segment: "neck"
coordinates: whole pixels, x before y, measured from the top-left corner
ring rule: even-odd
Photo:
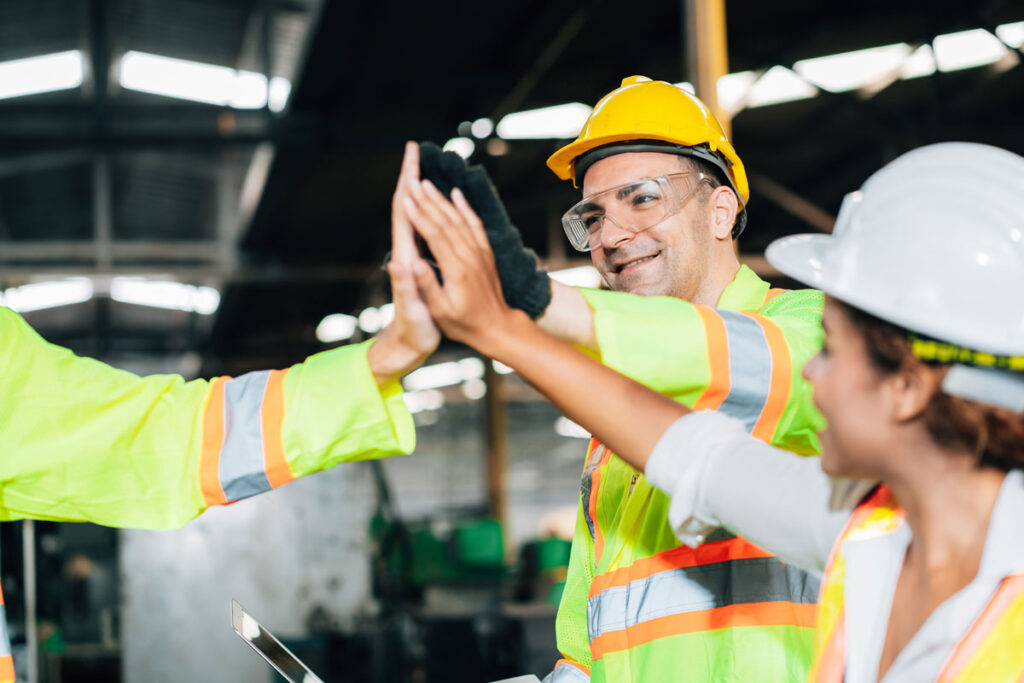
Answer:
[[[990,519],[1005,473],[992,468],[981,468],[976,465],[977,459],[972,453],[938,448],[933,442],[902,450],[910,456],[900,459],[901,471],[892,473],[883,478],[892,490],[895,499],[903,509],[913,534],[907,560],[925,571],[943,568],[957,568],[971,578],[977,573]]]
[[[716,306],[726,288],[735,278],[740,266],[734,247],[731,242],[726,245],[727,249],[721,249],[713,256],[711,264],[706,275],[699,284],[697,290],[692,297],[687,298],[691,303],[708,306]]]

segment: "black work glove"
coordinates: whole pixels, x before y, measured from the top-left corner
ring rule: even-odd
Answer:
[[[522,310],[534,319],[541,316],[551,300],[551,283],[546,271],[539,267],[536,254],[524,246],[520,232],[512,223],[495,188],[483,167],[478,165],[467,167],[463,158],[452,152],[444,152],[435,143],[420,143],[420,177],[431,181],[448,199],[453,188],[458,187],[481,220],[494,255],[500,282],[508,306]]]

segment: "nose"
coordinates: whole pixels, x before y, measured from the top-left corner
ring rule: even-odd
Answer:
[[[615,249],[629,242],[637,233],[633,231],[625,229],[618,224],[612,216],[607,215],[603,221],[599,235],[599,243],[602,249]]]

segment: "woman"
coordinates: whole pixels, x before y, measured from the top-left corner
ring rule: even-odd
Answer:
[[[779,271],[826,291],[825,348],[803,371],[815,385],[815,402],[828,420],[821,461],[798,458],[751,439],[737,421],[718,413],[696,413],[621,376],[544,334],[524,314],[505,307],[482,226],[457,190],[452,206],[428,184],[417,186],[405,201],[412,221],[441,265],[443,287],[423,261],[413,262],[413,275],[436,320],[445,332],[514,369],[673,498],[669,518],[683,542],[699,545],[709,530],[722,525],[803,567],[825,569],[818,621],[818,656],[810,678],[823,681],[932,680],[1018,681],[1024,673],[1024,351],[1024,159],[1004,150],[966,143],[948,143],[915,150],[881,169],[843,203],[834,235],[799,236],[775,242],[766,254]]]

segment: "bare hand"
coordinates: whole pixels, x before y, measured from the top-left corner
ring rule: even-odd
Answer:
[[[418,287],[435,321],[450,338],[464,342],[486,353],[490,342],[498,338],[513,320],[526,314],[509,308],[505,302],[494,263],[494,258],[481,222],[457,187],[452,190],[453,205],[428,181],[422,181],[412,188],[411,196],[404,199],[407,214],[415,230],[425,239],[441,270],[444,286],[440,284],[427,264],[420,258],[413,263],[413,270]]]
[[[401,172],[392,203],[392,254],[388,266],[396,317],[379,335],[369,350],[368,363],[379,385],[397,379],[420,366],[437,347],[440,341],[440,331],[432,320],[426,304],[420,296],[410,267],[418,258],[413,228],[406,213],[404,199],[418,183],[418,146],[414,143],[407,143]]]

